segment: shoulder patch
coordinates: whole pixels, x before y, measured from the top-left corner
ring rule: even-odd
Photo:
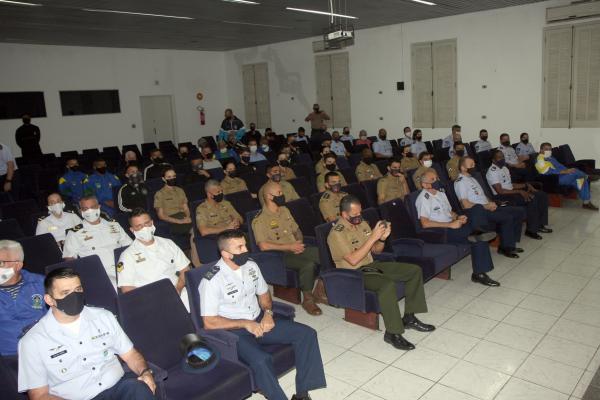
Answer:
[[[215,265],[207,271],[204,276],[204,279],[210,280],[220,271],[220,267],[217,265]]]
[[[66,179],[64,177],[60,177],[58,182],[60,183],[58,184],[62,184],[66,182]]]
[[[121,273],[123,271],[124,267],[124,263],[120,261],[116,266],[116,269],[117,273]]]
[[[343,224],[336,224],[333,229],[338,232],[340,232],[344,230],[345,228]]]
[[[76,232],[83,228],[83,224],[79,224],[71,228],[67,229],[67,231],[71,231]]]
[[[494,165],[492,165],[490,169],[493,171],[494,171],[498,168]]]
[[[39,222],[43,220],[49,216],[49,213],[48,215],[42,216],[41,215],[38,219],[38,223]]]
[[[426,192],[424,196],[427,200],[428,199],[430,198],[430,194]]]

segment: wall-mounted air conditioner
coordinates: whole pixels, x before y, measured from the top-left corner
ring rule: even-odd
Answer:
[[[587,1],[585,2],[576,2],[565,6],[551,7],[546,9],[546,21],[549,23],[576,19],[596,17],[600,17],[600,1]]]

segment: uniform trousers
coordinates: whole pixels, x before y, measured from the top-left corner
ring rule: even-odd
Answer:
[[[576,188],[578,191],[580,199],[584,201],[589,201],[591,197],[589,181],[586,174],[579,170],[577,170],[573,173],[569,174],[563,174],[559,175],[559,185],[570,186]]]
[[[265,333],[263,337],[257,338],[245,329],[230,330],[238,336],[237,349],[239,358],[251,368],[256,383],[259,388],[269,400],[284,400],[288,399],[278,382],[277,375],[274,368],[272,355],[263,349],[260,345],[285,344],[291,344],[294,348],[296,371],[296,393],[302,393],[327,386],[316,331],[308,326],[290,320],[280,319],[275,319],[275,327],[270,331]],[[260,321],[262,315],[257,318],[256,322]]]
[[[405,303],[405,313],[423,313],[427,312],[427,306],[424,293],[422,271],[418,265],[396,262],[374,262],[360,268],[363,272],[364,283],[365,289],[376,292],[380,309],[385,325],[386,331],[393,334],[402,334],[405,330],[398,304],[398,300],[396,288],[396,284],[400,282],[404,283]],[[374,272],[368,272],[364,271],[365,268],[376,269],[380,271]]]
[[[145,382],[138,380],[136,375],[132,373],[126,373],[114,386],[100,393],[91,400],[121,400],[125,399],[130,400],[152,400],[157,399]]]
[[[301,291],[312,291],[313,289],[319,263],[318,247],[310,246],[306,246],[304,252],[297,254],[289,252],[284,252],[284,260],[286,267],[298,272]]]
[[[542,191],[538,191],[531,193],[533,197],[530,201],[526,201],[522,196],[517,194],[499,195],[494,198],[500,201],[505,201],[513,207],[524,207],[526,214],[526,231],[535,233],[539,231],[539,229],[548,224],[548,197],[546,193]]]
[[[2,355],[0,358],[0,399],[5,400],[27,400],[27,395],[18,393],[17,379],[18,373],[18,358],[16,355],[12,356]]]
[[[485,227],[494,226],[499,233],[501,242],[500,246],[504,249],[511,250],[516,247],[516,243],[520,241],[522,228],[522,222],[525,218],[525,210],[519,207],[510,207],[512,206],[499,207],[494,211],[486,210],[482,205],[478,204],[464,211],[474,226],[485,231]]]
[[[477,274],[489,272],[494,268],[492,259],[488,243],[483,241],[469,242],[468,238],[475,227],[470,219],[469,219],[468,223],[457,229],[446,228],[446,243],[461,245],[469,245],[471,250],[471,260],[473,273]]]

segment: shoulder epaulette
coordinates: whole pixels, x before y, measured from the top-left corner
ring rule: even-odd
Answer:
[[[101,212],[100,215],[101,218],[109,222],[117,222],[112,218],[107,214],[108,213],[103,212]]]
[[[344,230],[345,228],[343,224],[336,224],[333,229],[334,230],[340,232]]]
[[[49,214],[47,215],[41,216],[38,218],[38,222],[42,221],[43,220],[47,217],[49,216]]]
[[[71,228],[67,229],[67,231],[71,231],[76,232],[83,228],[83,224],[79,224]]]
[[[209,269],[204,275],[204,279],[206,279],[210,281],[220,270],[220,267],[217,265],[215,265]]]
[[[322,195],[321,200],[326,199],[328,199],[330,196],[330,194],[326,192]]]
[[[461,181],[463,177],[461,176],[460,176],[456,179],[456,183],[457,182]]]

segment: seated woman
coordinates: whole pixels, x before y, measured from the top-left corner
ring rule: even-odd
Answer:
[[[191,230],[192,224],[187,196],[181,188],[176,186],[176,173],[173,168],[168,168],[163,171],[162,178],[166,185],[155,194],[154,201],[154,205],[159,219],[169,224],[170,233],[177,244],[184,249],[189,248],[189,235]]]

